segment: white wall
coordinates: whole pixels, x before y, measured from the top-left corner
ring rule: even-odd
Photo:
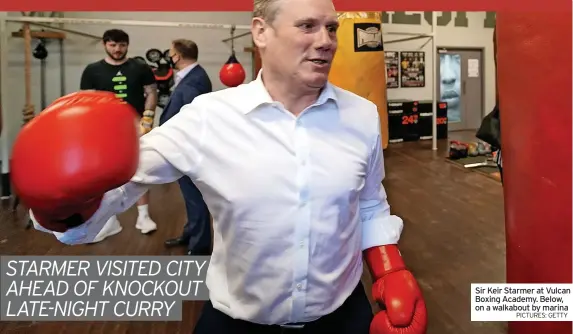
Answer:
[[[483,61],[485,68],[480,71],[485,81],[485,94],[484,114],[490,112],[495,104],[495,71],[493,55],[493,28],[484,28],[485,12],[467,12],[468,27],[454,27],[454,17],[447,26],[437,26],[436,47],[447,47],[484,48]],[[432,58],[435,54],[432,50],[432,45],[428,38],[395,43],[387,43],[392,40],[404,38],[410,36],[402,36],[393,35],[384,37],[386,51],[424,51],[426,67],[426,86],[422,88],[396,88],[387,90],[388,99],[432,100],[432,87],[436,84],[431,71]],[[400,24],[392,23],[393,12],[389,12],[389,23],[383,23],[383,33],[396,32],[431,33],[431,25],[424,20],[423,12],[405,12],[409,14],[419,13],[421,17],[421,25]],[[433,12],[438,15],[442,12]]]
[[[220,42],[224,39],[230,37],[230,30],[222,29],[200,29],[128,26],[113,26],[113,28],[124,29],[130,36],[129,56],[145,56],[145,52],[152,47],[162,50],[169,49],[172,39],[181,38],[187,38],[196,42],[199,48],[199,61],[208,73],[214,85],[214,90],[225,88],[219,81],[218,74],[221,67],[227,60],[230,54],[230,44]],[[250,24],[251,13],[247,12],[137,12],[133,13],[119,12],[71,12],[64,15],[69,18],[99,18],[125,20],[158,21],[201,23],[212,23],[246,25]],[[66,57],[70,89],[77,89],[79,85],[79,75],[87,63],[101,59],[104,54],[101,44],[82,37],[73,36],[68,42],[68,47]],[[244,47],[252,45],[250,37],[246,37],[235,40],[235,49],[239,60],[243,65],[248,74],[249,80],[252,69],[251,53],[243,52]],[[94,35],[101,36],[105,30],[112,28],[112,26],[98,25],[69,25],[65,28],[77,29]],[[237,35],[246,31],[236,31]]]

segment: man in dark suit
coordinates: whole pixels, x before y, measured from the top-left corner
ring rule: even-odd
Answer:
[[[163,111],[159,121],[161,125],[177,114],[184,105],[189,104],[198,96],[212,91],[212,84],[205,70],[197,63],[198,55],[198,47],[192,40],[179,39],[172,42],[172,46],[169,55],[171,64],[177,71],[175,78],[175,87],[168,102]],[[169,247],[181,245],[187,245],[188,249],[187,254],[192,255],[211,255],[211,249],[210,214],[201,193],[186,175],[178,181],[185,201],[187,216],[187,221],[180,236],[173,239],[166,240],[165,245]]]

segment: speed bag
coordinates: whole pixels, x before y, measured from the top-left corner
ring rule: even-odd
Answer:
[[[338,43],[338,49],[334,58],[328,80],[333,84],[367,99],[376,104],[378,108],[382,137],[382,145],[385,150],[388,144],[388,128],[386,82],[385,58],[382,35],[382,20],[379,12],[344,12],[338,14],[339,28],[337,33]]]

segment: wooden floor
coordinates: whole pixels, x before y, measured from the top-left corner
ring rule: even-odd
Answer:
[[[505,323],[474,323],[470,321],[470,283],[504,282],[505,274],[505,253],[502,184],[478,173],[467,171],[444,161],[448,142],[441,141],[437,152],[430,150],[431,142],[404,143],[391,145],[385,152],[386,179],[385,183],[393,213],[404,218],[405,226],[400,247],[407,264],[417,278],[423,290],[429,313],[429,334],[505,334]],[[124,227],[123,232],[98,244],[70,247],[60,244],[52,236],[33,230],[24,230],[24,212],[19,211],[16,218],[4,207],[0,219],[0,255],[150,255],[182,254],[184,249],[167,250],[162,245],[166,238],[177,236],[185,220],[184,206],[177,184],[171,184],[152,189],[150,210],[160,229],[149,236],[141,235],[135,228],[136,210],[132,209],[119,217]],[[180,323],[157,322],[79,323],[0,323],[0,334],[15,333],[33,334],[80,333],[117,334],[121,333],[160,334],[191,333],[201,302],[185,302],[184,307],[184,321]],[[370,287],[369,275],[364,275],[364,282]],[[454,136],[468,136],[462,133]]]

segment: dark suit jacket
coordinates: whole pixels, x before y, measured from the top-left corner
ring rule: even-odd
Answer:
[[[212,92],[212,84],[205,70],[199,65],[197,65],[179,82],[173,91],[167,104],[163,110],[158,123],[161,125],[178,113],[183,106],[192,102],[199,95]]]

